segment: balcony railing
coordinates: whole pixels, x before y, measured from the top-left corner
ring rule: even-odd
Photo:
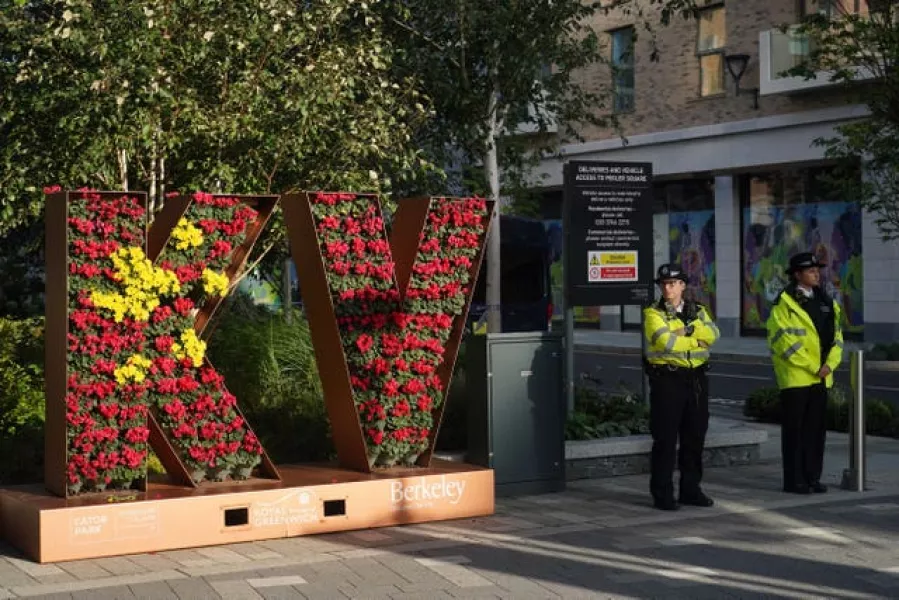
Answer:
[[[796,27],[785,31],[778,29],[761,32],[759,41],[760,85],[760,95],[787,94],[836,86],[839,82],[832,81],[832,72],[819,71],[814,79],[807,79],[803,77],[794,77],[783,75],[786,71],[800,65],[808,59],[813,49],[813,41],[798,31]],[[871,79],[871,74],[862,69],[856,69],[856,80]]]

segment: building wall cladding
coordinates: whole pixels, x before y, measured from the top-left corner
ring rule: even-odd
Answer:
[[[618,115],[620,130],[585,125],[579,130],[583,139],[593,141],[705,125],[825,108],[850,103],[852,94],[835,88],[798,94],[764,96],[759,99],[759,108],[754,110],[751,95],[746,92],[736,95],[733,79],[725,67],[724,78],[726,93],[701,98],[699,60],[697,54],[698,20],[675,17],[667,27],[659,25],[659,9],[648,8],[645,18],[654,25],[659,61],[651,61],[652,46],[651,35],[643,30],[638,16],[615,11],[607,15],[596,15],[593,27],[598,32],[609,32],[625,26],[634,26],[638,37],[634,50],[635,86],[635,109]],[[741,82],[741,90],[759,86],[759,33],[798,21],[799,11],[795,0],[728,0],[724,2],[709,2],[707,6],[724,6],[726,34],[724,53],[749,53],[750,60]],[[580,84],[597,93],[608,93],[612,78],[609,66],[599,65],[579,74]],[[609,34],[601,35],[609,55]],[[598,113],[608,115],[609,107],[600,107]]]
[[[581,141],[569,140],[560,157],[547,157],[538,169],[544,189],[562,187],[562,164],[566,159],[636,161],[651,161],[660,180],[678,180],[705,175],[715,177],[715,245],[717,316],[725,336],[753,335],[741,331],[743,282],[746,275],[741,254],[744,243],[741,216],[744,209],[738,183],[742,174],[801,168],[824,162],[823,150],[813,140],[834,135],[835,126],[867,115],[860,87],[842,88],[837,86],[759,97],[759,109],[755,109],[749,92],[736,97],[733,78],[724,70],[725,94],[701,98],[698,49],[699,23],[695,20],[675,19],[669,27],[656,27],[660,60],[652,62],[650,37],[635,16],[616,13],[597,17],[594,29],[606,32],[633,25],[639,36],[634,55],[635,109],[618,116],[620,129],[585,126],[580,127]],[[866,343],[899,340],[899,242],[882,242],[872,214],[865,212],[862,218],[864,337]],[[726,36],[724,52],[749,54],[749,65],[741,81],[741,89],[759,87],[759,34],[799,20],[798,2],[791,0],[727,0],[707,5],[724,5]],[[582,83],[602,95],[610,93],[612,77],[609,67],[596,67],[580,74]],[[602,329],[620,327],[619,307],[602,307]],[[610,102],[596,110],[599,115],[608,115]],[[607,32],[604,39],[610,57],[610,37]],[[649,17],[658,24],[658,13]],[[629,139],[628,145],[621,142],[622,135]]]

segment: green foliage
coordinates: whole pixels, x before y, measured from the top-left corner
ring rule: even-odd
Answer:
[[[38,222],[16,228],[0,238],[0,316],[7,316],[15,318],[25,318],[44,314],[43,294],[44,290],[44,233],[43,222]]]
[[[890,344],[876,344],[867,352],[866,357],[868,360],[875,361],[899,361],[899,342],[895,342]]]
[[[228,388],[238,399],[240,407],[272,459],[282,463],[331,459],[334,451],[316,363],[307,321],[301,313],[292,313],[289,320],[254,305],[247,295],[237,293],[232,296],[210,340],[208,350],[211,361],[225,377]]]
[[[836,385],[829,390],[827,406],[825,418],[827,430],[844,432],[848,431],[849,423],[849,413],[850,409],[849,396],[843,388]],[[779,418],[776,422],[780,422]]]
[[[147,459],[147,468],[148,474],[155,475],[164,474],[165,470],[160,460],[156,454],[151,449]]]
[[[592,389],[579,387],[575,391],[575,410],[569,415],[565,428],[565,440],[580,440],[644,434],[649,432],[649,407],[638,395],[624,394],[604,394]]]
[[[899,437],[899,414],[890,403],[877,398],[865,398],[865,432],[870,435]],[[781,423],[781,407],[778,388],[759,388],[752,392],[744,405],[744,415],[762,422]],[[827,429],[832,431],[847,432],[849,427],[850,409],[850,400],[849,393],[839,385],[834,385],[828,392],[827,407],[825,416]]]
[[[894,410],[891,404],[876,398],[866,399],[865,408],[865,428],[868,433],[872,435],[888,436],[893,434],[892,428],[894,416]]]
[[[251,193],[310,189],[389,190],[393,178],[413,178],[431,168],[409,142],[426,113],[414,80],[393,73],[393,43],[383,35],[380,16],[369,3],[346,0],[316,0],[299,5],[291,0],[219,3],[200,0],[166,3],[155,1],[39,0],[23,3],[0,0],[0,193],[0,232],[33,219],[42,210],[42,185],[150,190],[152,200],[161,201],[163,191],[201,189]]]
[[[870,15],[841,15],[832,19],[820,14],[811,16],[799,27],[790,32],[791,36],[812,49],[808,61],[790,70],[789,75],[816,78],[820,72],[829,72],[830,81],[852,85],[858,101],[865,104],[871,113],[868,118],[837,126],[838,136],[820,139],[815,142],[824,148],[827,157],[838,162],[840,167],[832,183],[835,191],[844,199],[856,199],[874,213],[884,239],[899,239],[899,148],[895,143],[899,128],[899,117],[895,109],[899,102],[899,9],[895,2],[880,2],[876,8],[872,1]],[[858,166],[864,163],[865,177],[860,177]],[[862,86],[856,83],[865,78],[873,78]]]
[[[756,419],[763,422],[779,423],[781,416],[781,408],[779,392],[778,388],[760,388],[753,391],[745,401],[743,411],[745,416]]]
[[[43,461],[43,429],[45,399],[43,388],[43,321],[39,319],[16,320],[0,319],[0,458],[0,483],[19,483],[40,481]]]
[[[43,372],[43,319],[16,320],[0,319],[0,432],[14,432],[26,424],[43,422],[44,413]]]
[[[466,341],[463,337],[456,363],[447,394],[442,420],[435,445],[435,449],[439,451],[462,451],[468,448],[468,396],[466,372]]]
[[[608,106],[608,88],[596,88],[595,80],[584,86],[575,74],[581,69],[608,59],[601,43],[589,23],[600,8],[598,4],[571,0],[502,3],[467,0],[452,3],[433,0],[383,3],[388,32],[399,51],[394,67],[401,77],[416,77],[430,101],[434,117],[416,139],[434,163],[450,165],[450,185],[469,188],[467,166],[483,162],[487,171],[492,167],[485,162],[490,149],[498,149],[498,161],[508,184],[540,159],[539,149],[554,148],[560,137],[549,133],[556,124],[570,137],[576,137],[579,124],[605,122],[603,112]],[[526,125],[530,135],[519,136],[519,125]],[[430,183],[440,190],[446,185],[436,178]]]

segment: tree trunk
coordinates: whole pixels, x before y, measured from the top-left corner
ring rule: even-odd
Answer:
[[[148,203],[148,215],[154,215],[158,207],[157,206],[157,163],[158,159],[156,149],[156,145],[154,141],[150,167],[150,185]]]
[[[121,149],[117,151],[117,159],[119,168],[120,182],[122,191],[129,191],[128,178],[127,157],[127,153],[125,149]]]
[[[501,207],[497,143],[500,124],[497,105],[498,93],[494,92],[491,96],[489,107],[487,141],[488,145],[484,162],[490,197],[495,203],[486,252],[487,271],[486,288],[487,320],[487,333],[498,333],[502,331],[501,294],[501,240],[500,219]]]
[[[165,158],[160,156],[159,161],[159,177],[158,181],[159,193],[158,192],[159,204],[156,210],[160,210],[164,206],[165,200]]]

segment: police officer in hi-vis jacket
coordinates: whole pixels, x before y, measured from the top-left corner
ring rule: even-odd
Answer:
[[[792,280],[776,299],[767,322],[767,337],[782,403],[782,451],[784,491],[797,494],[823,493],[828,490],[821,482],[826,434],[827,389],[833,385],[833,373],[842,361],[843,343],[840,306],[821,288],[819,267],[823,266],[811,252],[804,252],[791,257],[787,271]]]
[[[714,502],[701,491],[702,457],[709,416],[707,367],[710,347],[719,339],[719,332],[708,309],[684,297],[687,277],[679,265],[667,264],[659,268],[656,282],[660,288],[662,297],[654,304],[644,309],[644,333],[646,340],[645,366],[650,382],[650,428],[653,439],[650,488],[655,507],[664,510],[676,510],[682,504],[705,507],[712,506]],[[680,475],[679,497],[675,501],[673,479],[676,451]]]

